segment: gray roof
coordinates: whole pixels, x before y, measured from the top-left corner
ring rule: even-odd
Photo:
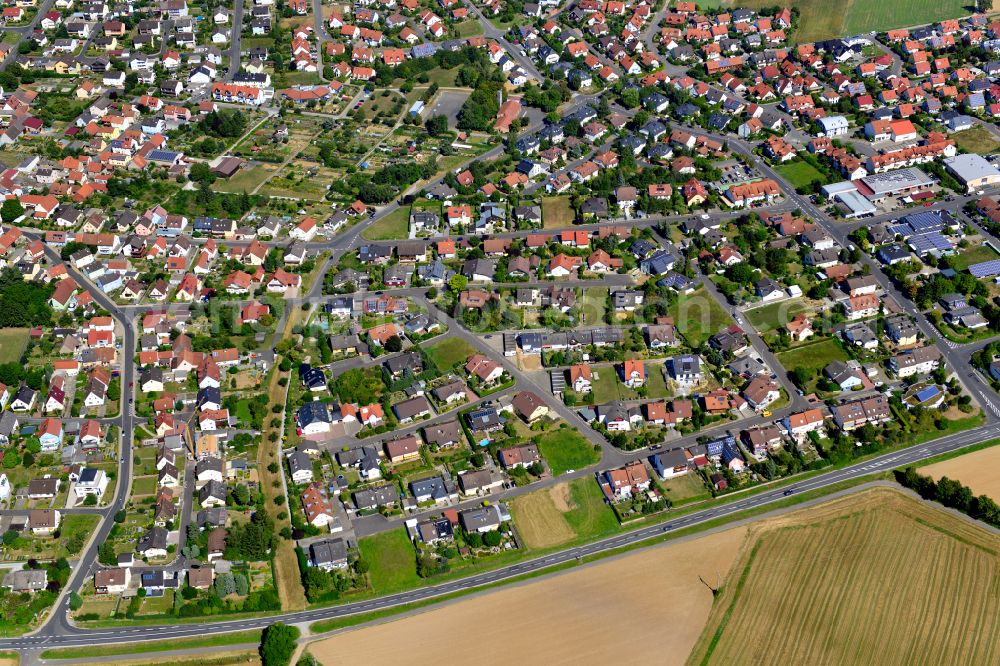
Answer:
[[[393,485],[384,485],[353,492],[353,499],[356,507],[360,509],[371,508],[392,504],[398,501],[399,495],[397,488]]]
[[[317,566],[342,564],[346,564],[347,558],[347,548],[344,539],[328,539],[310,544],[310,555],[313,562]]]

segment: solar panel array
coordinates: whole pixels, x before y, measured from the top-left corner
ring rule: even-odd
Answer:
[[[969,272],[976,278],[992,277],[993,276],[1000,275],[1000,259],[994,259],[983,262],[973,264],[968,267]]]
[[[954,247],[944,236],[936,232],[932,232],[913,236],[907,240],[915,252],[921,255],[934,252],[944,252],[953,251]]]

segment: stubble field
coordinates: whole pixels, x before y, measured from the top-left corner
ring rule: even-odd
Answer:
[[[996,639],[1000,625],[1000,538],[976,525],[891,489],[876,489],[758,524],[717,600],[706,628],[688,664],[768,664],[855,665],[986,664],[1000,661],[1000,646]]]
[[[724,576],[736,558],[746,529],[733,529],[695,540],[650,548],[544,579],[485,593],[411,616],[343,633],[310,645],[309,652],[325,665],[355,663],[360,654],[365,664],[431,663],[439,660],[441,645],[451,654],[475,655],[475,663],[487,666],[515,663],[548,664],[640,663],[667,666],[682,664],[701,631],[712,605],[712,594],[701,579],[714,580],[719,572]]]
[[[1000,446],[994,446],[920,468],[919,473],[931,476],[937,480],[944,476],[959,481],[970,488],[977,495],[987,495],[996,501],[1000,501]]]

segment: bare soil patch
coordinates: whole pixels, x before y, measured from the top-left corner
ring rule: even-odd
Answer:
[[[690,541],[658,546],[533,582],[489,592],[386,623],[361,628],[310,644],[309,651],[323,664],[347,664],[348,655],[364,654],[367,664],[413,663],[414,655],[437,655],[444,644],[452,654],[474,654],[478,664],[510,664],[512,655],[530,655],[526,661],[535,664],[593,664],[611,661],[671,665],[683,663],[701,632],[712,606],[712,593],[700,579],[712,580],[728,571],[736,558],[747,530],[733,529]],[[501,649],[482,649],[492,645]]]
[[[518,364],[523,371],[530,372],[537,372],[543,369],[541,358],[539,354],[519,354],[517,356]]]
[[[559,511],[564,513],[573,509],[574,505],[571,498],[569,484],[564,483],[551,487],[549,493],[556,507]]]

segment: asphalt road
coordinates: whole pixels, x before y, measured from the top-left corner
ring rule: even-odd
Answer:
[[[121,381],[122,385],[120,415],[117,420],[121,431],[120,463],[114,501],[100,511],[103,518],[86,548],[79,556],[79,563],[72,571],[68,581],[54,605],[51,618],[34,636],[41,638],[56,636],[76,629],[67,621],[68,592],[80,589],[96,565],[98,547],[107,539],[114,524],[113,515],[124,508],[130,494],[133,471],[132,445],[136,418],[130,400],[133,393],[132,385],[136,376],[135,363],[136,336],[132,320],[110,299],[98,288],[89,288],[98,305],[108,311],[123,329],[121,354],[122,358]],[[91,285],[88,279],[66,263],[67,272],[83,289]],[[58,253],[46,244],[45,251],[49,260],[55,262],[62,261]],[[25,235],[30,238],[34,237],[30,233]]]
[[[241,65],[241,55],[242,23],[244,11],[244,0],[235,0],[234,7],[232,15],[231,42],[228,52],[229,56],[229,67],[226,75],[225,80],[232,81],[236,74],[240,71]]]
[[[955,450],[1000,435],[1000,425],[992,424],[935,440],[926,444],[884,454],[839,470],[832,470],[791,485],[746,496],[671,520],[663,524],[649,526],[602,540],[439,585],[421,588],[375,599],[326,608],[251,619],[164,626],[138,626],[90,630],[78,629],[61,620],[58,632],[0,640],[0,649],[28,650],[55,647],[85,646],[147,640],[156,640],[217,634],[265,627],[278,620],[288,623],[302,623],[337,618],[389,608],[474,588],[545,569],[581,558],[653,539],[667,532],[691,527],[722,518],[735,516],[750,509],[765,508],[786,498],[784,488],[792,488],[795,494],[827,488],[842,482],[854,480]]]

